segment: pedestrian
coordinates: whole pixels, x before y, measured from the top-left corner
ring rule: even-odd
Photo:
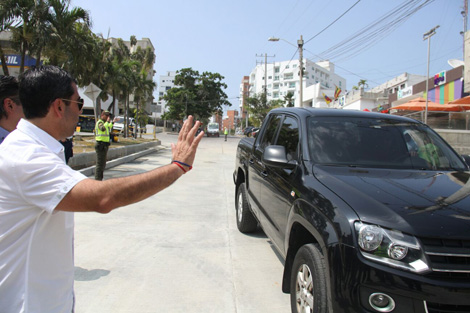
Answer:
[[[1,75],[0,79],[0,145],[7,135],[15,129],[20,119],[24,117],[23,109],[20,101],[18,95],[18,83],[15,77]]]
[[[175,132],[175,131],[176,126],[174,122],[172,125],[172,131]]]
[[[69,136],[71,137],[68,137],[64,140],[60,140],[60,142],[64,147],[64,149],[65,161],[67,165],[69,160],[72,156],[73,158],[73,136]]]
[[[227,127],[224,128],[225,141],[227,141],[228,131]]]
[[[192,168],[197,148],[202,136],[193,137],[200,124],[190,116],[184,125],[176,144],[172,144],[172,163],[141,174],[102,181],[90,179],[66,165],[63,147],[59,142],[74,133],[83,105],[78,93],[76,82],[67,72],[55,66],[40,66],[26,71],[19,80],[19,95],[24,109],[25,119],[21,119],[16,130],[11,133],[0,147],[0,308],[1,313],[36,312],[60,313],[73,312],[75,299],[73,289],[74,277],[73,242],[74,212],[91,212],[108,213],[114,209],[143,200],[168,187]]]
[[[113,124],[111,121],[110,112],[108,111],[103,111],[101,114],[100,119],[96,122],[95,127],[95,147],[96,155],[95,178],[97,180],[103,180],[103,175],[106,165],[107,157],[107,153],[109,148],[110,142],[110,134],[112,130]]]

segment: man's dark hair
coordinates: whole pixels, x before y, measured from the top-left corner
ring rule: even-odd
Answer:
[[[7,117],[7,113],[5,111],[3,106],[4,102],[5,99],[11,97],[16,97],[18,96],[18,92],[19,86],[17,81],[15,77],[11,76],[7,76],[1,75],[0,78],[0,119]]]
[[[68,99],[75,93],[71,83],[77,83],[75,79],[66,71],[56,66],[47,65],[49,66],[42,66],[30,69],[22,74],[19,79],[19,95],[23,108],[24,114],[27,119],[36,118],[41,118],[46,116],[50,106],[53,101],[59,98]]]

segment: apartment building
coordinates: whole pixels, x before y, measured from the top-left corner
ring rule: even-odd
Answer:
[[[131,53],[133,53],[137,51],[138,48],[143,50],[150,49],[152,53],[156,53],[154,47],[150,39],[144,37],[141,39],[136,41],[136,45],[131,45],[131,41],[123,40],[124,44],[128,47]],[[149,97],[146,101],[145,99],[144,108],[147,113],[151,113],[155,109],[153,101],[153,97]],[[153,78],[156,72],[153,69],[155,61],[154,61],[151,67],[152,70],[147,73],[147,79],[153,81]],[[135,108],[136,106],[134,100],[134,95],[129,95],[129,108]],[[119,39],[115,38],[110,38],[107,40],[113,44],[113,45],[117,45]],[[124,110],[121,107],[120,110]]]
[[[156,102],[155,103],[156,105],[154,117],[161,118],[162,114],[164,114],[166,110],[166,102],[167,101],[163,100],[163,97],[168,91],[169,90],[174,87],[174,82],[176,74],[176,71],[167,71],[165,75],[160,75],[159,79],[158,88],[158,98]]]
[[[267,100],[284,100],[284,98],[290,92],[292,92],[296,107],[305,106],[312,106],[314,103],[313,99],[304,95],[302,105],[300,102],[300,73],[299,60],[292,60],[290,61],[283,61],[265,65],[257,65],[251,72],[249,76],[249,92],[250,96],[262,93],[266,87]],[[338,87],[342,89],[346,89],[346,79],[340,76],[335,73],[334,64],[328,61],[314,62],[304,58],[303,91],[310,86],[318,84],[318,88],[331,91]],[[240,93],[240,98],[243,98],[242,87]]]

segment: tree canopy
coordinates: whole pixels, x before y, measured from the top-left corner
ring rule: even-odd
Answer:
[[[155,56],[151,49],[142,49],[138,46],[132,54],[129,49],[120,38],[114,45],[102,36],[94,34],[91,30],[91,17],[87,11],[79,7],[70,7],[70,0],[0,0],[0,31],[10,30],[12,34],[12,45],[21,55],[20,75],[24,70],[25,55],[29,55],[36,58],[36,65],[42,63],[60,66],[72,74],[77,80],[79,86],[86,86],[93,82],[103,91],[97,101],[97,108],[101,107],[100,101],[107,99],[108,93],[112,95],[114,105],[116,98],[125,104],[125,115],[129,112],[128,104],[130,94],[134,95],[135,111],[137,115],[145,114],[141,103],[151,98],[156,84],[149,78],[148,73],[152,73]],[[3,51],[0,46],[0,57],[4,74],[9,75]],[[135,46],[137,41],[134,35],[130,39],[131,46]],[[141,121],[145,119],[138,117]]]
[[[223,81],[224,77],[218,73],[204,72],[201,75],[198,71],[191,68],[184,68],[176,72],[174,84],[175,86],[169,90],[163,98],[167,103],[169,111],[164,114],[166,119],[182,120],[189,115],[193,115],[198,119],[204,121],[216,113],[222,114],[223,109],[223,105],[231,106],[231,103],[227,100],[227,96],[224,90],[228,87]]]
[[[260,93],[246,99],[246,103],[248,104],[248,109],[250,124],[254,126],[260,126],[262,122],[265,118],[269,112],[271,110],[275,108],[283,107],[283,100],[273,100],[267,101],[266,93]]]

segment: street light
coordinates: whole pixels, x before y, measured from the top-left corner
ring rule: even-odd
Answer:
[[[297,40],[297,46],[299,50],[299,60],[300,70],[299,74],[300,78],[300,91],[299,95],[300,101],[300,106],[303,107],[303,47],[304,41],[302,35],[301,35],[299,40]],[[286,42],[291,45],[295,46],[295,45],[281,38],[271,37],[267,39],[269,40],[268,41],[278,42],[276,41],[282,40]]]
[[[427,63],[427,67],[426,86],[426,99],[425,112],[424,123],[427,124],[428,108],[428,102],[429,94],[428,96],[429,88],[429,74],[430,54],[430,38],[436,33],[436,29],[440,27],[438,24],[437,26],[433,28],[429,31],[423,35],[423,40],[428,40],[428,44]]]

